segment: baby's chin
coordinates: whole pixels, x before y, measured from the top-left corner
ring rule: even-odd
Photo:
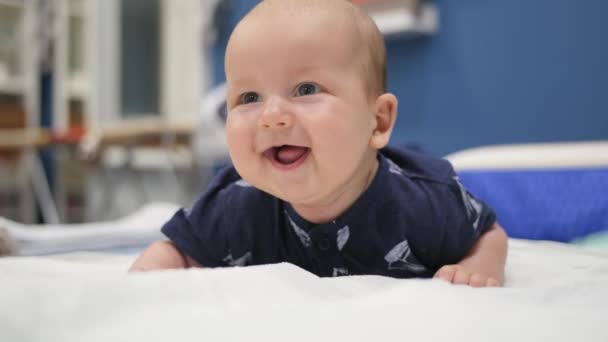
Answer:
[[[296,186],[292,187],[284,186],[286,187],[278,186],[267,186],[261,185],[256,187],[261,190],[281,200],[289,203],[293,205],[295,204],[304,205],[314,205],[314,201],[311,194],[306,190]]]
[[[312,192],[296,191],[290,191],[278,194],[274,196],[284,201],[290,203],[294,208],[297,207],[315,208],[316,207],[326,207],[328,201],[321,191]]]
[[[299,176],[292,178],[285,175],[277,175],[268,170],[261,171],[257,169],[255,173],[240,172],[241,177],[250,185],[270,195],[293,205],[316,206],[323,201],[324,198],[328,197],[329,192],[325,189],[317,182],[313,181],[309,178]]]

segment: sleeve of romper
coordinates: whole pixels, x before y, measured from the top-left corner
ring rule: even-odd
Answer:
[[[487,204],[480,200],[475,198],[462,184],[457,176],[453,176],[452,180],[448,186],[450,199],[446,204],[446,219],[444,223],[444,233],[441,248],[440,265],[451,264],[458,262],[467,255],[474,244],[484,232],[488,230],[496,221],[496,214]]]
[[[214,178],[207,191],[198,199],[190,210],[184,209],[179,210],[162,228],[162,232],[171,240],[178,249],[198,262],[205,267],[216,267],[227,266],[225,258],[228,247],[228,230],[225,226],[225,215],[226,187],[235,176],[231,168],[224,170]]]
[[[479,237],[496,222],[496,216],[493,210],[483,202],[477,199],[464,188],[454,173],[450,180],[446,183],[437,183],[429,188],[428,199],[431,208],[430,217],[436,218],[429,221],[425,227],[426,232],[419,234],[414,239],[412,248],[417,257],[426,265],[436,270],[442,266],[456,263],[466,256]]]

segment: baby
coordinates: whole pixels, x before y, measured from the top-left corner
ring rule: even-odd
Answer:
[[[228,88],[226,129],[230,156],[234,166],[221,171],[191,210],[180,210],[163,226],[162,231],[171,240],[154,243],[132,264],[131,271],[171,268],[240,266],[290,262],[320,276],[333,276],[369,274],[396,277],[437,277],[453,283],[475,286],[498,286],[502,284],[507,250],[507,236],[496,222],[494,212],[464,189],[447,161],[411,152],[386,147],[397,116],[397,98],[386,91],[386,70],[383,37],[372,20],[360,9],[346,0],[266,0],[257,5],[237,26],[231,36],[226,50],[225,67]]]

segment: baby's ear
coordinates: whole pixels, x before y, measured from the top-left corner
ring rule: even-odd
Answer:
[[[376,149],[380,149],[387,145],[389,141],[396,120],[397,114],[398,101],[394,94],[386,93],[377,98],[375,105],[374,119],[376,124],[370,139],[370,146]]]

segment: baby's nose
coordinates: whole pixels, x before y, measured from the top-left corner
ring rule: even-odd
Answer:
[[[293,116],[286,107],[282,99],[276,97],[268,99],[263,111],[260,117],[259,122],[259,126],[263,128],[273,129],[276,128],[287,128],[293,126]]]

